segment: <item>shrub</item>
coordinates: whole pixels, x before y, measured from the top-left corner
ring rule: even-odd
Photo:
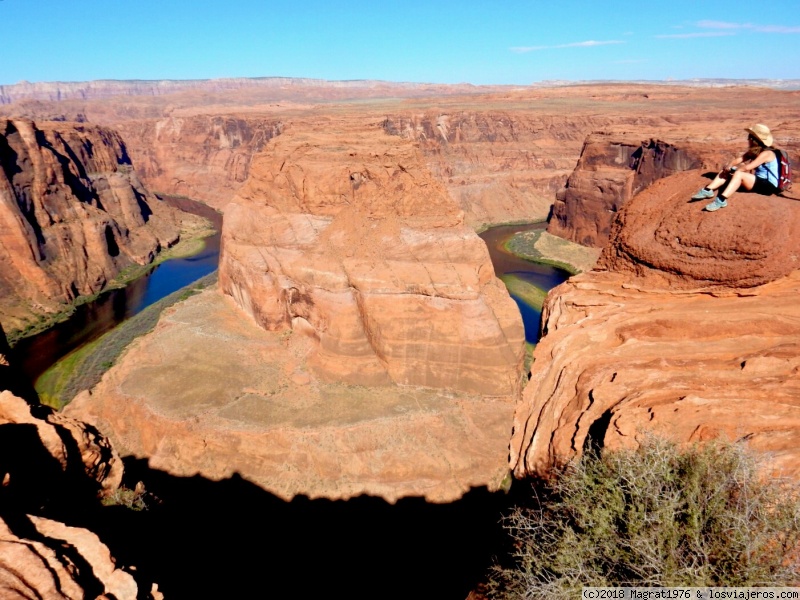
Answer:
[[[121,486],[103,498],[101,503],[105,506],[121,506],[134,511],[142,511],[148,509],[148,494],[145,489],[143,482],[138,482],[134,489]]]
[[[490,598],[579,598],[581,586],[776,586],[797,585],[799,576],[800,510],[796,486],[775,478],[768,478],[755,456],[739,445],[715,443],[682,451],[662,439],[651,438],[637,450],[589,454],[560,472],[552,481],[535,488],[529,505],[516,507],[502,521],[513,545],[505,563],[499,562],[492,569],[488,589]]]

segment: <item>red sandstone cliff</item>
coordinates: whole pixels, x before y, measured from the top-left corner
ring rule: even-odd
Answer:
[[[754,448],[771,453],[773,466],[800,477],[800,328],[800,202],[787,198],[735,193],[726,209],[713,214],[703,211],[704,202],[690,202],[691,194],[707,181],[696,170],[660,180],[623,206],[596,270],[579,275],[550,292],[543,313],[543,338],[536,349],[531,378],[516,414],[510,459],[516,475],[545,474],[555,465],[565,463],[592,443],[608,447],[631,446],[650,430],[683,442],[701,441],[721,436],[734,440],[747,440]]]
[[[4,249],[0,261],[0,296],[6,328],[12,330],[32,306],[35,310],[52,310],[56,303],[70,301],[78,296],[98,292],[126,266],[151,262],[160,248],[173,244],[179,235],[170,211],[144,188],[133,171],[124,144],[118,134],[101,127],[61,123],[36,124],[25,120],[0,120],[0,245]]]
[[[554,193],[561,188],[572,169],[581,143],[587,132],[607,124],[607,117],[585,117],[581,115],[566,117],[533,114],[523,110],[510,111],[486,110],[477,106],[471,110],[460,109],[429,111],[419,114],[396,114],[386,118],[382,126],[387,133],[416,141],[423,152],[432,174],[440,180],[465,213],[465,221],[474,228],[493,223],[542,219],[548,214]]]
[[[642,141],[631,135],[596,133],[586,139],[577,165],[568,180],[565,188],[559,191],[554,202],[548,228],[549,233],[583,245],[602,248],[607,242],[611,224],[618,211],[635,195],[659,179],[677,172],[699,167],[703,164],[700,156],[685,147],[654,139]]]
[[[665,140],[690,156],[679,167],[693,166],[699,157],[703,168],[714,169],[742,146],[744,124],[762,121],[771,123],[781,143],[795,143],[779,133],[795,120],[798,93],[752,88],[690,88],[674,85],[581,85],[547,88],[464,89],[458,86],[394,86],[371,82],[321,82],[277,79],[260,81],[176,82],[88,82],[61,90],[91,89],[85,93],[57,93],[61,84],[42,84],[61,100],[24,100],[0,107],[1,112],[37,119],[80,119],[113,127],[121,132],[144,183],[152,190],[189,195],[220,208],[233,197],[247,176],[252,159],[268,140],[294,121],[327,114],[359,115],[382,123],[386,132],[418,142],[429,169],[463,210],[465,222],[472,227],[514,221],[545,220],[555,193],[565,185],[578,160],[587,135],[593,132],[618,132],[620,139],[608,138],[623,155],[637,152],[643,139]],[[599,246],[607,235],[610,211],[625,202],[611,198],[611,188],[626,189],[630,161],[597,163],[604,151],[594,143],[586,149],[588,170],[578,169],[555,205],[558,235]],[[676,167],[675,158],[661,155],[660,173],[640,171],[631,190],[640,188],[647,178],[664,176]],[[375,98],[392,96],[392,102],[330,103],[330,99],[346,97]],[[49,93],[31,92],[32,97],[46,98]],[[590,179],[597,174],[602,191]],[[592,226],[596,216],[602,224],[598,230]],[[646,160],[640,164],[653,166],[658,163]]]
[[[119,123],[117,126],[135,163],[137,172],[150,189],[162,193],[187,196],[221,209],[228,203],[247,178],[252,160],[272,138],[280,134],[284,126],[279,118],[218,115],[198,115]]]
[[[310,121],[286,131],[255,162],[246,185],[225,212],[220,273],[220,287],[266,330],[298,330],[314,341],[313,363],[318,374],[328,379],[361,384],[397,384],[447,388],[493,395],[511,395],[517,386],[523,339],[519,313],[495,276],[485,245],[463,221],[463,216],[442,185],[431,176],[417,147],[357,118],[338,122],[333,132],[328,120]]]

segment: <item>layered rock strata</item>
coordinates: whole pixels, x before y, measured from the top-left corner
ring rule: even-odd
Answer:
[[[157,119],[119,123],[117,127],[126,141],[128,150],[135,161],[137,172],[150,189],[166,194],[181,195],[202,201],[218,209],[224,208],[248,177],[252,157],[260,152],[270,139],[280,134],[284,126],[278,117],[261,118],[231,115],[192,115],[188,116],[173,116]]]
[[[510,395],[517,389],[522,347],[522,330],[518,310],[496,278],[484,243],[463,222],[463,215],[442,186],[429,174],[415,145],[356,122],[329,134],[324,123],[313,123],[277,138],[268,151],[257,158],[246,186],[225,212],[219,285],[260,325],[269,331],[296,331],[308,336],[313,344],[311,362],[317,374],[325,380],[367,385],[394,384],[442,388],[492,395]]]
[[[24,120],[1,120],[0,125],[0,217],[0,244],[4,251],[0,263],[0,301],[4,309],[6,327],[11,330],[28,309],[52,311],[57,303],[98,292],[126,266],[151,262],[160,248],[173,244],[179,235],[170,211],[142,186],[133,170],[124,144],[118,134],[101,127],[60,123],[35,124]]]
[[[586,139],[578,163],[563,189],[559,190],[553,205],[547,232],[586,246],[603,248],[608,240],[611,225],[618,211],[635,195],[659,179],[681,171],[701,167],[701,158],[685,148],[661,140],[653,139],[642,141],[631,136],[596,133]]]
[[[375,80],[357,80],[335,81],[306,78],[274,77],[255,78],[229,78],[186,80],[99,80],[83,82],[20,82],[8,85],[0,85],[0,105],[29,99],[54,101],[102,99],[121,96],[126,97],[145,96],[149,97],[168,95],[184,92],[192,92],[208,95],[231,92],[243,95],[255,95],[263,101],[282,99],[311,98],[317,101],[322,100],[357,98],[422,96],[472,92],[478,88],[470,84],[444,85],[430,83],[394,82]],[[501,89],[505,86],[494,86],[494,89]]]
[[[635,446],[650,431],[684,442],[703,441],[718,437],[748,441],[753,448],[769,452],[774,468],[800,478],[800,376],[800,304],[796,301],[800,290],[800,204],[788,198],[735,194],[726,209],[713,214],[703,211],[704,202],[693,202],[688,199],[707,180],[692,172],[661,180],[631,200],[620,213],[597,270],[574,277],[551,292],[545,305],[542,324],[544,336],[536,349],[531,378],[515,417],[510,459],[517,475],[544,475],[594,444],[610,448]]]
[[[547,219],[554,192],[564,187],[579,157],[586,135],[597,131],[623,133],[618,141],[635,146],[628,152],[635,152],[643,139],[664,139],[686,151],[688,142],[705,159],[718,151],[726,156],[703,168],[715,169],[744,143],[744,126],[764,120],[773,128],[781,145],[796,143],[780,132],[797,118],[797,92],[781,92],[765,88],[692,88],[676,85],[585,85],[494,89],[451,86],[394,86],[371,82],[322,82],[277,79],[272,81],[168,82],[93,82],[73,86],[77,93],[60,84],[42,84],[42,93],[29,91],[42,100],[24,100],[0,106],[1,113],[37,119],[87,120],[119,129],[128,144],[130,154],[148,187],[159,192],[184,194],[221,208],[237,191],[246,176],[253,155],[263,146],[261,141],[291,122],[321,115],[359,115],[382,123],[386,132],[418,142],[429,168],[463,209],[466,223],[476,229],[490,224]],[[569,232],[573,216],[586,228],[593,220],[567,205],[559,225]],[[347,96],[363,98],[358,104],[329,102]],[[595,195],[589,182],[579,188]],[[605,204],[597,215],[606,223]]]
[[[211,288],[167,310],[152,333],[136,342],[91,392],[82,392],[64,410],[69,416],[89,421],[108,434],[120,453],[147,460],[150,468],[181,477],[199,476],[216,481],[238,476],[287,501],[299,495],[311,498],[348,499],[367,494],[393,502],[405,497],[423,497],[432,502],[451,502],[478,485],[497,490],[508,473],[508,435],[515,404],[514,396],[482,396],[455,391],[407,386],[365,386],[323,381],[315,375],[306,358],[313,345],[303,331],[268,332],[246,319],[230,298]]]
[[[579,116],[555,117],[523,111],[454,110],[427,111],[419,114],[397,114],[386,118],[382,125],[387,133],[416,141],[424,153],[431,172],[440,180],[465,213],[465,222],[476,228],[494,223],[541,220],[547,216],[555,192],[562,187],[573,168],[582,142],[588,132],[608,124],[608,118]]]

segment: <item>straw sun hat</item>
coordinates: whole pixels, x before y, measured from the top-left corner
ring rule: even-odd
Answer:
[[[769,129],[766,125],[761,124],[757,124],[752,127],[744,129],[758,139],[766,146],[768,147],[772,146],[774,140],[772,135]]]

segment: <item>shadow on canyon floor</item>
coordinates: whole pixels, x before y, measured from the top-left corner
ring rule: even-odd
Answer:
[[[159,501],[145,511],[136,512],[120,507],[107,508],[87,516],[91,529],[98,533],[122,566],[134,565],[140,582],[155,581],[167,599],[225,597],[310,598],[337,595],[348,598],[424,598],[463,600],[484,578],[504,535],[498,520],[510,497],[475,489],[455,503],[444,505],[430,504],[418,498],[400,500],[395,506],[375,497],[361,497],[346,501],[311,500],[300,496],[288,503],[238,476],[217,483],[200,477],[178,478],[149,468],[145,460],[126,459],[126,475],[132,488],[140,479]]]

